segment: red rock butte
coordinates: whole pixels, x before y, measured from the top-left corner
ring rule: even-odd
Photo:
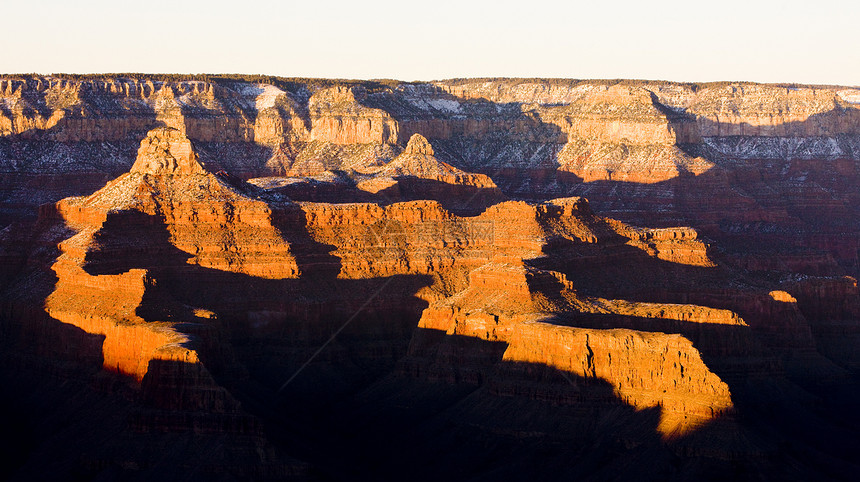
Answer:
[[[347,81],[240,76],[129,76],[0,77],[0,324],[7,441],[19,440],[0,473],[13,479],[150,478],[449,480],[486,479],[849,479],[857,473],[860,321],[860,202],[860,91],[849,87],[522,79],[465,79],[433,82]]]

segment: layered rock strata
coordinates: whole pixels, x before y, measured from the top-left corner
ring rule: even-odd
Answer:
[[[1,223],[32,216],[33,207],[69,195],[87,194],[130,167],[139,140],[155,125],[173,126],[201,145],[201,159],[216,171],[222,168],[241,177],[268,175],[318,175],[326,171],[374,172],[396,160],[416,132],[431,142],[439,162],[463,171],[488,175],[490,180],[465,179],[466,184],[497,185],[508,195],[543,199],[574,195],[587,196],[597,210],[630,222],[661,227],[690,224],[736,249],[737,255],[761,249],[766,255],[744,259],[754,269],[802,271],[812,275],[857,275],[856,152],[860,152],[856,88],[765,85],[745,83],[682,84],[669,82],[479,79],[414,83],[333,82],[271,78],[275,84],[220,78],[180,81],[115,77],[83,80],[43,77],[0,78],[0,159],[3,178]],[[374,192],[387,188],[381,180],[366,186]],[[392,191],[390,199],[414,198],[411,186],[404,197]],[[451,195],[444,183],[438,196]]]
[[[855,97],[850,89],[618,82],[447,81],[430,84],[313,83],[253,84],[223,79],[211,82],[67,81],[45,78],[3,82],[0,151],[13,179],[37,179],[48,166],[62,176],[122,174],[94,192],[42,206],[35,226],[13,225],[0,232],[3,352],[24,365],[30,351],[110,373],[105,380],[126,380],[133,411],[124,415],[130,447],[152,433],[198,433],[221,438],[270,473],[236,472],[279,478],[304,467],[273,454],[273,445],[310,460],[331,479],[357,478],[350,465],[393,480],[377,457],[389,450],[405,459],[398,476],[420,472],[421,453],[405,453],[406,441],[445,442],[449,428],[470,444],[496,444],[502,457],[532,467],[514,448],[531,439],[561,453],[587,475],[596,473],[588,460],[621,450],[657,459],[664,473],[687,474],[700,468],[751,467],[761,459],[774,474],[783,460],[806,476],[825,464],[796,454],[832,452],[837,476],[854,468],[837,449],[857,442],[850,426],[827,440],[813,428],[836,431],[838,417],[850,418],[860,295],[850,273],[853,157]],[[637,227],[599,215],[607,211],[651,226]],[[423,475],[453,476],[459,470],[442,464]],[[404,430],[403,439],[376,436],[394,427]],[[117,459],[95,450],[94,466]],[[244,182],[244,176],[274,173],[283,176]],[[780,437],[791,438],[794,452],[783,452]],[[339,462],[317,448],[338,447]],[[555,196],[585,192],[596,199]],[[93,160],[80,170],[84,153]]]

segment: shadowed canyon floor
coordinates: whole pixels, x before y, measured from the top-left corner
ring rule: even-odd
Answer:
[[[2,478],[25,479],[414,480],[608,480],[850,480],[858,473],[860,300],[857,271],[860,123],[851,88],[486,79],[417,83],[218,78],[201,80],[0,78],[0,164],[3,168],[0,244],[0,380],[4,385]]]

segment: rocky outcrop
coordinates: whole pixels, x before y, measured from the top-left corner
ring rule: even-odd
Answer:
[[[163,249],[146,247],[158,225],[154,222],[130,213],[141,212],[172,220],[174,244],[181,250],[187,250],[189,262],[205,266],[271,276],[281,276],[283,263],[289,265],[289,257],[278,261],[277,275],[271,267],[244,263],[246,244],[227,255],[223,240],[214,241],[208,222],[234,224],[238,229],[229,235],[235,241],[243,220],[234,219],[232,201],[240,198],[200,165],[190,141],[176,129],[161,128],[153,131],[141,144],[138,158],[131,172],[111,182],[103,189],[86,198],[69,199],[57,204],[55,215],[78,233],[59,244],[60,255],[52,268],[57,278],[56,288],[46,301],[46,311],[51,317],[105,338],[103,350],[105,368],[142,380],[153,360],[174,361],[193,364],[199,362],[197,353],[185,347],[190,339],[164,324],[141,318],[138,311],[146,292],[157,283],[148,272],[159,256],[167,256]],[[208,213],[199,213],[188,202],[205,189],[209,195],[221,194],[220,202],[212,202]],[[258,238],[251,246],[257,246],[266,238],[260,231],[248,234]],[[114,225],[125,231],[120,235],[111,229]],[[127,264],[139,264],[142,268],[126,269]],[[255,214],[244,218],[251,221],[252,232]],[[281,240],[283,252],[288,249]],[[210,190],[216,184],[220,189]],[[137,258],[128,256],[137,252]]]
[[[470,190],[469,194],[464,193],[459,196],[464,198],[464,203],[482,204],[483,199],[476,200],[477,195],[482,194],[500,199],[501,195],[491,178],[485,175],[465,172],[437,159],[429,141],[420,134],[413,134],[403,152],[375,173],[373,178],[361,181],[358,185],[360,189],[376,193],[383,190],[387,192],[398,191],[406,191],[406,195],[412,197],[438,199],[444,197],[457,198],[456,188],[449,188],[451,193],[445,193],[441,185],[450,186],[461,186]],[[415,182],[418,178],[441,184],[430,192],[422,192],[421,185]],[[397,186],[390,182],[384,182],[389,179],[397,179]]]
[[[310,140],[330,142],[336,144],[373,144],[396,143],[398,138],[397,122],[384,110],[365,107],[358,101],[367,94],[361,87],[334,87],[321,90],[309,98],[308,107],[311,118]]]
[[[550,366],[584,379],[599,378],[608,381],[620,399],[638,409],[660,407],[661,415],[658,430],[665,436],[675,436],[694,430],[712,420],[732,411],[734,405],[728,385],[709,369],[692,343],[682,336],[624,330],[593,330],[557,326],[550,324],[534,322],[517,325],[503,358],[508,362],[533,363]]]
[[[135,162],[131,169],[132,173],[156,175],[182,175],[203,174],[204,170],[198,161],[198,156],[193,150],[190,140],[178,130],[169,128],[162,128],[150,132],[142,144]]]
[[[171,270],[186,278],[194,267],[269,279],[293,277],[299,274],[288,245],[269,221],[270,209],[260,201],[253,201],[231,184],[237,181],[226,176],[221,179],[205,170],[191,141],[177,129],[164,127],[153,130],[142,142],[133,169],[90,196],[68,199],[42,209],[35,240],[39,244],[56,243],[58,251],[50,267],[41,265],[43,255],[26,267],[30,279],[12,281],[3,304],[12,301],[13,312],[42,303],[42,313],[31,314],[33,321],[7,333],[12,341],[28,342],[29,333],[37,333],[19,352],[57,350],[40,346],[58,338],[69,345],[68,359],[79,364],[97,362],[105,372],[132,381],[132,391],[123,403],[128,405],[123,431],[111,441],[126,454],[114,453],[107,442],[87,456],[96,464],[111,464],[117,455],[132,461],[135,470],[164,470],[151,454],[130,455],[149,437],[217,437],[221,442],[220,458],[203,457],[197,464],[213,471],[218,466],[233,473],[273,479],[305,474],[306,466],[277,454],[265,439],[259,420],[248,414],[234,396],[217,382],[210,369],[224,370],[230,351],[220,344],[221,335],[211,326],[219,321],[216,312],[165,297],[162,286]],[[50,292],[41,302],[37,296],[47,288]],[[70,330],[82,336],[67,336]]]
[[[741,357],[754,355],[732,336],[711,337],[710,341],[700,340],[698,324],[724,324],[728,329],[748,326],[737,314],[727,310],[717,310],[702,306],[635,303],[625,301],[588,298],[577,294],[573,284],[561,274],[503,264],[487,264],[471,272],[469,288],[451,298],[434,303],[423,312],[419,327],[444,331],[447,335],[473,337],[492,342],[504,342],[507,347],[501,361],[548,366],[569,373],[577,379],[599,378],[608,383],[623,401],[637,408],[661,407],[659,430],[665,436],[674,436],[691,430],[732,411],[734,405],[727,384],[703,362],[702,355],[691,340],[680,334],[653,333],[645,330],[677,330],[693,337],[710,355],[716,351],[728,356]],[[515,379],[494,381],[494,393],[505,396],[542,396],[553,391],[552,384],[543,386],[530,379]],[[557,398],[555,403],[580,404],[584,395]],[[411,367],[413,373],[428,373],[417,360]],[[411,353],[420,360],[425,347],[416,346]],[[481,367],[451,367],[456,372]],[[629,324],[625,319],[634,320],[629,329],[616,329]],[[567,324],[594,327],[575,329]]]

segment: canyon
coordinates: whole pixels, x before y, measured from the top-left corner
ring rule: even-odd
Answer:
[[[5,388],[2,478],[23,479],[201,478],[274,480],[707,479],[849,480],[857,472],[860,321],[860,88],[827,86],[538,79],[462,79],[416,82],[201,76],[98,75],[0,77],[0,380]]]

